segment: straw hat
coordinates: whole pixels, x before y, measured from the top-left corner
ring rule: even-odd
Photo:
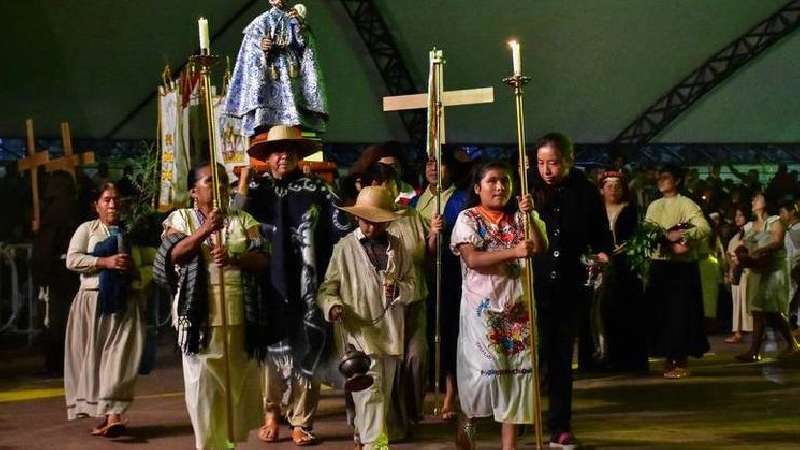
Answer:
[[[251,139],[248,154],[255,158],[265,160],[270,153],[277,151],[285,150],[290,147],[296,149],[300,158],[305,157],[322,149],[321,143],[302,137],[301,131],[299,126],[274,125],[268,131],[256,134]]]
[[[336,207],[342,210],[350,213],[365,220],[376,223],[390,222],[401,218],[402,216],[394,212],[394,207],[393,200],[390,196],[388,190],[380,186],[365,186],[359,193],[354,206],[348,207]]]

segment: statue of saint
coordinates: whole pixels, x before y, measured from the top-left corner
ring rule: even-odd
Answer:
[[[283,0],[269,0],[271,8],[252,21],[243,31],[244,36],[228,90],[225,106],[226,121],[234,123],[234,129],[244,136],[251,136],[274,125],[299,126],[304,130],[320,133],[325,131],[328,118],[325,88],[318,62],[313,35],[306,21],[307,9],[304,5],[299,4],[287,9]]]

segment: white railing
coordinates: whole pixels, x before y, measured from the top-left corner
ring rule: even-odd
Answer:
[[[35,326],[35,318],[37,314],[37,302],[31,270],[32,250],[32,244],[22,243],[9,244],[0,242],[0,333],[26,334],[28,339],[28,345],[32,344],[35,334],[39,331]]]

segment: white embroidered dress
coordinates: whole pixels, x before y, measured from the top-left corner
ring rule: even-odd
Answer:
[[[528,307],[525,302],[520,275],[522,267],[520,261],[507,262],[481,271],[469,268],[462,258],[462,293],[460,311],[460,324],[457,354],[457,381],[462,411],[469,417],[493,417],[495,421],[507,423],[532,423],[531,357],[529,344],[530,322]],[[460,255],[459,244],[472,244],[476,250],[489,252],[511,248],[525,238],[520,215],[505,218],[497,225],[489,222],[479,213],[477,207],[460,212],[453,230],[450,245],[455,255]],[[533,225],[543,230],[544,224],[535,216]]]

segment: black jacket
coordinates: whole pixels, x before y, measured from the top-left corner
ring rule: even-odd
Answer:
[[[598,188],[587,180],[581,171],[573,169],[561,183],[552,186],[545,184],[535,169],[529,172],[529,183],[533,197],[535,209],[546,224],[549,243],[547,252],[536,256],[534,260],[535,281],[537,285],[572,291],[586,282],[586,271],[580,260],[581,255],[588,253],[609,252],[612,248],[612,239],[607,218]],[[549,299],[537,299],[546,303]]]

